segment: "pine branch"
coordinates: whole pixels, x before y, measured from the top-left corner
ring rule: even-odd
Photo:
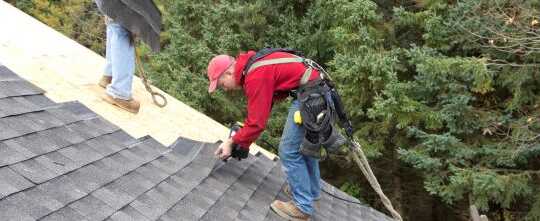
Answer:
[[[505,62],[507,63],[485,63],[485,65],[490,66],[503,66],[520,67],[540,67],[540,63],[528,64],[520,64],[509,62]]]
[[[488,171],[492,171],[497,173],[501,173],[507,175],[520,175],[524,174],[531,175],[540,175],[540,170],[528,170],[510,169],[500,169],[485,168],[477,170],[483,172]]]
[[[522,174],[531,175],[540,175],[540,170],[527,170],[513,169],[493,168],[473,168],[467,169],[455,166],[454,167],[454,168],[460,171],[472,171],[470,170],[477,172],[489,172],[489,171],[497,173],[501,173],[505,175],[524,175]]]

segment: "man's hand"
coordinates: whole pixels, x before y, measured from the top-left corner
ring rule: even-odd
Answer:
[[[231,154],[232,150],[232,146],[233,142],[232,139],[228,139],[228,140],[220,144],[220,145],[215,152],[215,156],[222,160],[224,160],[228,158]]]

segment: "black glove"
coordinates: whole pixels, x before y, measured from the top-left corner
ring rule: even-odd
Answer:
[[[236,144],[233,143],[233,149],[232,147],[231,157],[234,158],[238,159],[239,161],[248,157],[249,153],[249,151],[245,149],[240,147],[240,145]]]

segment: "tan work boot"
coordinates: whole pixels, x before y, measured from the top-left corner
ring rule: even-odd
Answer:
[[[99,86],[103,88],[106,88],[108,84],[109,85],[112,81],[112,77],[110,76],[102,76],[99,82],[98,83]]]
[[[129,100],[124,100],[116,98],[114,98],[110,95],[106,93],[105,94],[103,97],[104,100],[109,103],[117,106],[129,112],[136,114],[139,112],[140,107],[140,103],[137,101],[133,99]]]
[[[299,209],[296,206],[292,201],[285,202],[277,200],[275,200],[271,205],[271,209],[284,219],[291,221],[307,221],[310,219],[310,215],[304,213]]]
[[[284,186],[283,190],[286,195],[291,199],[293,199],[293,196],[291,190],[290,192],[290,187],[288,184]],[[314,201],[318,201],[322,198],[320,196],[316,198],[315,197]]]

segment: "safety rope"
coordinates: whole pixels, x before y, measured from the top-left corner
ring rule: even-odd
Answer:
[[[137,72],[138,72],[144,85],[146,90],[151,94],[154,104],[161,108],[165,107],[168,103],[166,97],[160,93],[158,92],[153,91],[153,90],[150,84],[151,83],[148,79],[145,71],[141,61],[140,56],[139,50],[135,47],[136,61]],[[157,97],[162,98],[160,99],[164,102],[163,103],[159,103]]]
[[[358,166],[372,187],[377,193],[381,199],[382,202],[387,209],[395,220],[402,221],[402,218],[398,212],[394,208],[391,202],[388,198],[384,193],[377,179],[373,173],[366,156],[361,148],[361,146],[356,139],[352,138],[350,141],[351,145],[351,149],[350,153]]]

